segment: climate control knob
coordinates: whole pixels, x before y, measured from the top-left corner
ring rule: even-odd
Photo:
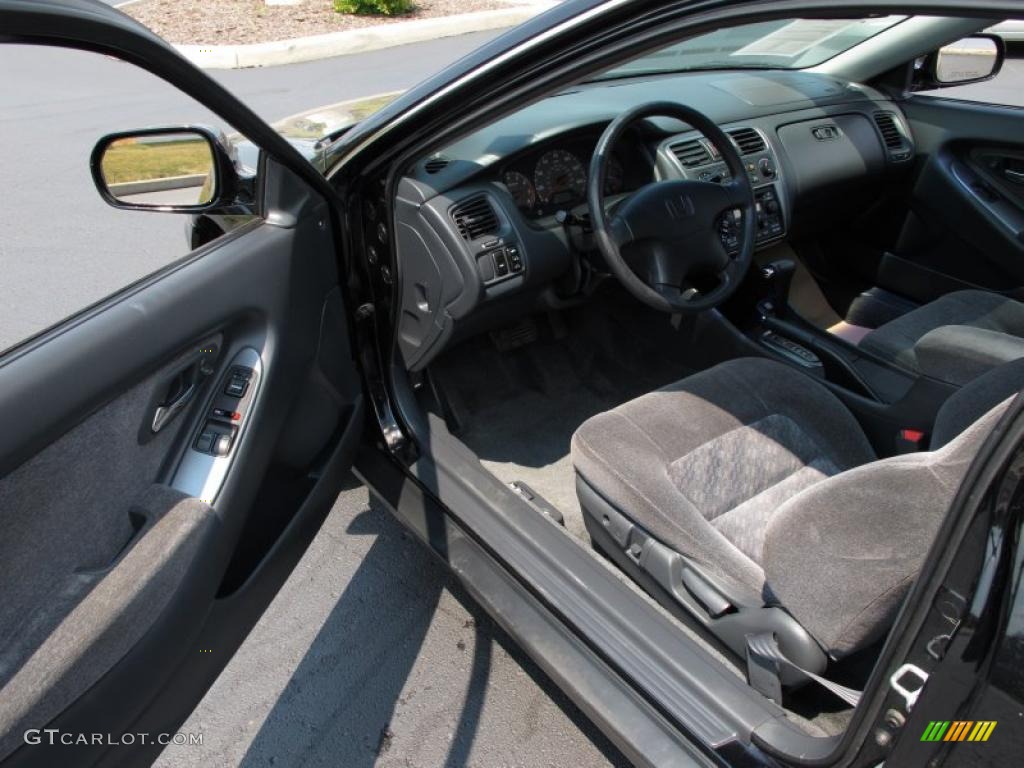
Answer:
[[[765,178],[773,178],[776,174],[776,170],[773,163],[769,158],[765,157],[758,162],[758,168],[761,175]]]

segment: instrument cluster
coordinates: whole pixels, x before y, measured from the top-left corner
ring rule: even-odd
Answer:
[[[585,203],[589,164],[598,135],[574,139],[562,139],[540,149],[533,150],[506,165],[500,175],[500,180],[507,187],[517,206],[526,215],[534,219],[550,215],[562,209],[568,210]],[[650,180],[650,168],[645,174],[638,168],[633,172],[627,172],[626,162],[632,161],[635,150],[627,153],[616,150],[610,157],[604,188],[605,195],[614,195],[637,188]]]

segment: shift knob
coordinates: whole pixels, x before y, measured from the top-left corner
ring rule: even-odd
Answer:
[[[761,266],[761,277],[768,283],[768,295],[777,311],[784,311],[788,305],[788,293],[796,268],[795,261],[788,259],[780,259]]]

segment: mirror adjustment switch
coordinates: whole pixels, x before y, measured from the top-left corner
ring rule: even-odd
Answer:
[[[512,274],[516,274],[523,271],[523,263],[518,250],[515,246],[509,246],[506,250],[508,261],[509,269]]]

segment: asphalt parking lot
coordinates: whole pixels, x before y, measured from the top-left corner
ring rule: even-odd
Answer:
[[[315,541],[242,647],[181,730],[203,734],[203,746],[170,746],[156,764],[161,768],[197,768],[209,766],[423,766],[498,768],[502,766],[559,767],[626,766],[624,758],[418,543],[359,486],[343,491]]]

